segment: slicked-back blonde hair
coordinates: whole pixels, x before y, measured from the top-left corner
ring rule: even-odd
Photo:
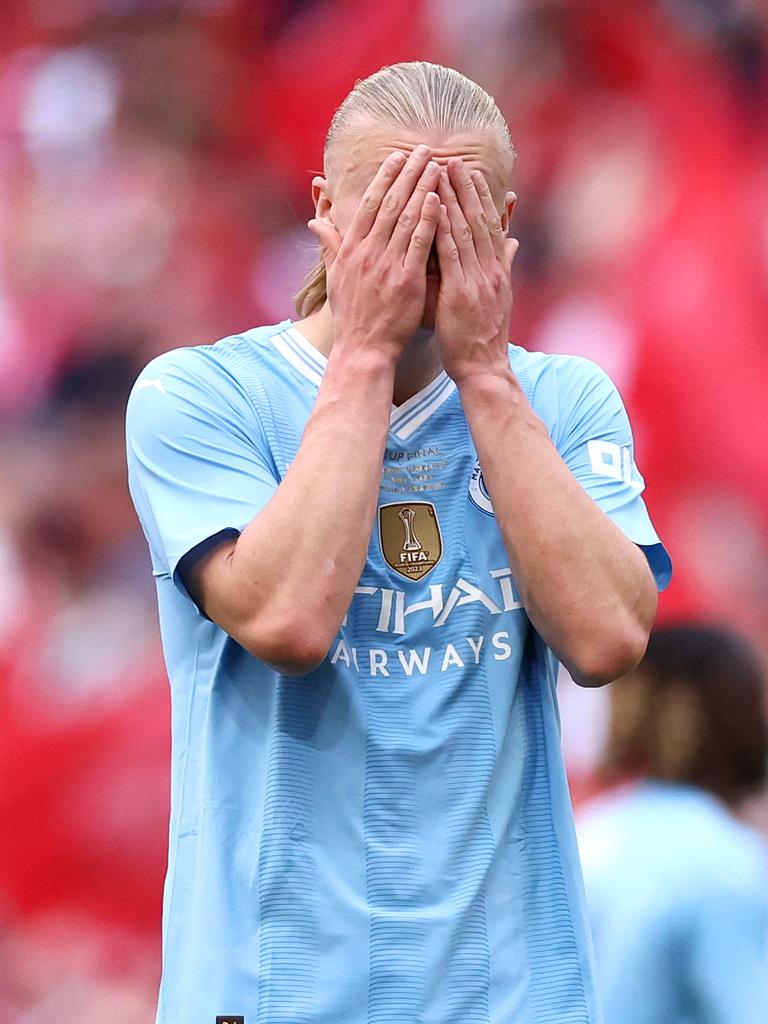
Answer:
[[[338,141],[352,136],[372,123],[378,126],[409,129],[426,133],[440,131],[449,134],[484,132],[495,135],[510,171],[515,154],[508,126],[493,98],[477,84],[456,70],[437,64],[418,61],[387,66],[367,78],[358,81],[334,114],[324,144],[324,158],[327,164],[329,150]],[[308,316],[323,305],[327,297],[325,268],[321,257],[307,277],[294,301],[299,316]]]

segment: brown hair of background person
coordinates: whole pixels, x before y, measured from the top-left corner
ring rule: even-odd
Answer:
[[[710,792],[731,805],[761,786],[768,776],[768,716],[765,673],[760,660],[744,639],[720,627],[692,625],[671,625],[653,630],[647,652],[641,664],[611,689],[611,729],[597,777],[610,785],[635,776],[692,784]]]

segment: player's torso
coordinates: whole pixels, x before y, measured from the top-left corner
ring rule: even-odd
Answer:
[[[392,412],[382,466],[377,511],[365,565],[337,642],[329,654],[331,665],[343,664],[367,678],[405,678],[448,672],[489,661],[494,664],[517,657],[527,622],[511,573],[502,538],[455,385],[444,373]],[[305,426],[316,400],[323,364],[307,369],[303,359],[313,357],[282,345],[269,348],[262,372],[269,377],[253,398],[280,479],[296,456]]]
[[[567,943],[568,989],[579,990],[581,973],[570,926],[558,843],[552,829],[552,785],[546,762],[557,728],[546,681],[532,660],[531,628],[517,593],[456,388],[444,375],[392,413],[368,555],[345,619],[322,667],[302,680],[255,673],[251,661],[231,643],[217,663],[227,666],[226,678],[216,678],[206,708],[243,696],[237,703],[237,751],[247,783],[228,809],[212,798],[204,813],[195,865],[215,849],[228,849],[227,857],[209,855],[213,877],[205,892],[229,894],[232,905],[253,907],[255,935],[244,940],[239,962],[226,952],[226,970],[197,971],[208,982],[194,995],[181,994],[179,1005],[259,1007],[259,1019],[359,1020],[364,1006],[372,1019],[416,1020],[428,1006],[435,1020],[538,1021],[528,980],[532,955],[544,960],[539,974],[546,980]],[[320,385],[322,366],[284,341],[289,357],[267,339],[238,383],[247,391],[279,481],[297,454]],[[226,916],[206,896],[194,932],[206,935],[206,949],[230,950]],[[222,764],[221,744],[206,743],[211,763],[205,777],[220,780],[232,766]],[[167,956],[182,958],[188,919],[166,941]],[[535,893],[555,891],[559,902],[551,915]]]
[[[359,671],[373,675],[386,669],[397,677],[425,673],[444,673],[510,657],[527,622],[513,581],[503,543],[485,486],[456,389],[418,430],[403,438],[392,428],[385,451],[377,509],[367,560],[342,635],[374,636],[382,652],[372,658],[365,650],[358,659]]]

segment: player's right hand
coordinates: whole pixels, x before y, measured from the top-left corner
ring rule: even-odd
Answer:
[[[421,144],[407,157],[397,150],[387,157],[363,195],[356,213],[343,237],[329,221],[313,218],[308,225],[321,244],[327,275],[327,291],[334,324],[334,347],[356,346],[377,347],[396,359],[421,324],[426,296],[426,265],[440,218],[441,204],[435,189],[440,178],[440,166],[430,159],[430,148]]]

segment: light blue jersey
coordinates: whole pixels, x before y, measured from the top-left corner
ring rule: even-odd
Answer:
[[[606,1024],[764,1024],[768,1018],[768,853],[757,835],[734,819],[713,797],[693,787],[664,783],[649,783],[599,801],[585,814],[579,828],[588,900],[593,925],[599,988],[603,998]]]
[[[172,799],[169,864],[164,901],[164,961],[159,1024],[215,1024],[217,1015],[242,1015],[246,1024],[591,1024],[599,1021],[572,815],[559,744],[555,659],[531,627],[518,595],[455,385],[444,373],[392,413],[376,519],[366,564],[346,618],[322,666],[304,678],[285,678],[249,654],[197,610],[184,587],[179,560],[210,538],[242,530],[270,499],[295,456],[324,371],[326,359],[288,321],[203,347],[177,350],[153,360],[136,384],[128,408],[130,488],[151,549],[172,698]],[[600,506],[646,552],[660,587],[667,582],[671,566],[646,513],[627,418],[615,388],[601,370],[584,359],[531,353],[510,346],[511,367],[569,467]],[[313,509],[296,509],[296,530]]]

